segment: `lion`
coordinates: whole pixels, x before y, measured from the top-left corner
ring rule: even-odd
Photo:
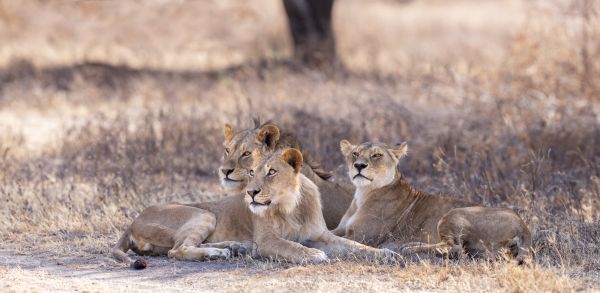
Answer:
[[[227,123],[224,128],[224,153],[222,163],[218,170],[221,186],[231,191],[238,192],[242,191],[247,183],[247,173],[252,163],[254,153],[262,154],[285,148],[295,148],[301,150],[306,163],[303,167],[301,172],[317,185],[321,192],[323,213],[327,226],[330,230],[336,228],[352,200],[352,191],[350,187],[340,185],[328,180],[332,175],[323,170],[320,165],[301,145],[297,138],[290,132],[280,131],[279,127],[269,122],[262,124],[255,120],[255,127],[237,132]]]
[[[327,228],[321,211],[320,194],[317,186],[300,171],[303,165],[303,156],[298,149],[286,149],[256,160],[249,172],[252,179],[248,182],[246,194],[226,197],[218,201],[192,204],[169,203],[152,206],[144,210],[124,233],[113,250],[113,256],[137,269],[146,268],[146,263],[140,260],[132,261],[126,253],[130,249],[140,255],[166,255],[177,260],[198,260],[228,258],[233,255],[249,253],[263,257],[287,261],[295,263],[328,261],[330,257],[351,254],[369,257],[392,257],[395,253],[386,249],[373,248],[332,234]]]
[[[213,202],[195,203],[174,203],[160,204],[148,207],[140,214],[126,230],[120,238],[112,251],[114,257],[136,269],[142,269],[146,267],[146,263],[141,259],[134,261],[125,253],[130,249],[139,255],[148,255],[153,256],[166,255],[172,259],[182,260],[224,259],[237,255],[251,253],[254,246],[252,242],[253,230],[251,215],[244,201],[244,195],[240,194],[235,196],[229,196]]]
[[[523,220],[512,209],[482,207],[470,202],[455,199],[450,197],[433,195],[416,190],[403,180],[397,166],[400,158],[406,155],[408,147],[406,143],[391,147],[384,144],[367,142],[360,145],[353,145],[346,140],[341,140],[340,147],[348,167],[348,174],[357,189],[350,207],[333,233],[371,246],[390,249],[408,255],[419,253],[433,253],[452,256],[465,255],[490,259],[500,257],[500,251],[507,249],[521,265],[531,246],[531,234]]]
[[[373,258],[393,257],[394,253],[389,250],[370,247],[335,235],[328,230],[321,210],[321,197],[318,187],[305,175],[301,172],[303,164],[303,156],[300,150],[292,148],[286,148],[265,156],[255,155],[253,166],[249,171],[249,181],[246,188],[246,195],[245,200],[254,216],[253,223],[255,229],[253,239],[257,246],[257,252],[260,256],[286,260],[297,263],[305,261],[316,262],[326,261],[333,256],[360,255]]]

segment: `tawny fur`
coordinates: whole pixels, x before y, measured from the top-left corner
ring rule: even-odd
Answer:
[[[372,248],[350,240],[335,236],[327,228],[321,211],[320,194],[316,185],[300,172],[302,165],[302,153],[292,148],[281,152],[276,152],[263,160],[257,160],[254,169],[264,173],[264,169],[278,168],[277,175],[268,180],[261,180],[261,175],[254,176],[248,186],[260,189],[264,193],[257,194],[254,199],[272,203],[263,209],[265,213],[252,213],[253,206],[250,195],[229,196],[215,202],[179,204],[175,203],[152,206],[144,210],[127,229],[113,250],[113,256],[129,264],[134,263],[125,253],[130,249],[141,255],[167,255],[172,258],[183,260],[201,260],[215,258],[226,258],[237,252],[254,251],[260,256],[294,262],[325,262],[329,256],[342,256],[350,253],[371,257],[393,256],[393,251]]]
[[[253,219],[255,229],[254,240],[257,244],[258,254],[267,257],[287,260],[293,262],[317,262],[326,261],[328,257],[352,254],[370,257],[381,257],[393,255],[392,251],[372,248],[350,240],[333,235],[327,228],[322,214],[320,196],[318,188],[313,182],[300,172],[302,165],[302,155],[300,151],[295,149],[284,149],[254,162],[253,172],[247,187],[248,194],[246,201],[255,215]]]
[[[432,195],[416,190],[403,180],[396,167],[399,160],[407,151],[406,143],[392,148],[384,144],[366,143],[356,146],[344,140],[340,145],[347,162],[350,178],[357,187],[354,200],[334,233],[376,247],[383,247],[407,254],[422,252],[432,252],[444,254],[459,254],[466,253],[470,255],[491,258],[497,257],[499,251],[505,248],[521,262],[531,248],[531,235],[526,225],[514,211],[504,208],[493,208],[479,207],[475,204],[445,196]]]
[[[234,254],[249,252],[253,249],[251,216],[243,199],[243,195],[229,197],[213,202],[186,204],[176,203],[160,204],[146,208],[133,222],[119,240],[113,251],[113,256],[122,261],[129,264],[134,263],[125,253],[130,249],[140,255],[167,255],[172,258],[183,260],[200,260],[220,258],[227,258]]]

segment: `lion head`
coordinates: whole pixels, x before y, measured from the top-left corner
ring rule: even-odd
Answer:
[[[225,141],[224,142],[224,151],[222,163],[218,170],[218,173],[221,185],[225,188],[234,191],[242,191],[246,186],[248,180],[247,175],[253,161],[253,153],[266,148],[273,149],[277,143],[280,133],[277,127],[268,123],[261,125],[257,123],[254,128],[245,130],[235,133],[233,127],[228,124],[225,125],[224,130]]]
[[[364,187],[373,188],[379,188],[388,185],[396,178],[397,170],[396,168],[400,158],[407,154],[407,144],[404,143],[391,147],[385,144],[368,142],[358,145],[353,145],[345,139],[340,142],[340,149],[346,160],[349,175],[353,184],[358,188]]]
[[[299,150],[292,148],[286,148],[256,160],[249,172],[249,181],[247,186],[245,199],[253,213],[260,215],[264,215],[266,211],[279,212],[286,214],[291,213],[297,206],[301,197],[300,192],[300,181],[299,177],[303,162],[303,158],[302,154]]]

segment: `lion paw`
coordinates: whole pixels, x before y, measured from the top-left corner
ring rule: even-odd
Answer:
[[[254,242],[246,241],[244,242],[239,242],[235,243],[228,247],[229,251],[231,252],[231,256],[235,257],[248,255],[252,256],[256,250],[256,246]]]
[[[211,251],[209,255],[209,259],[212,260],[218,260],[227,259],[231,257],[232,253],[227,249],[215,249],[215,251]]]
[[[327,255],[322,251],[318,249],[310,248],[309,252],[307,254],[308,261],[312,263],[320,263],[329,262],[329,259]]]

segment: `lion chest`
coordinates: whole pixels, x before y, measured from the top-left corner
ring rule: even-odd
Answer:
[[[280,217],[269,217],[265,218],[261,218],[257,228],[265,232],[271,233],[279,237],[290,241],[299,242],[303,241],[306,235],[306,225],[303,225],[299,222],[292,219],[288,219]]]

